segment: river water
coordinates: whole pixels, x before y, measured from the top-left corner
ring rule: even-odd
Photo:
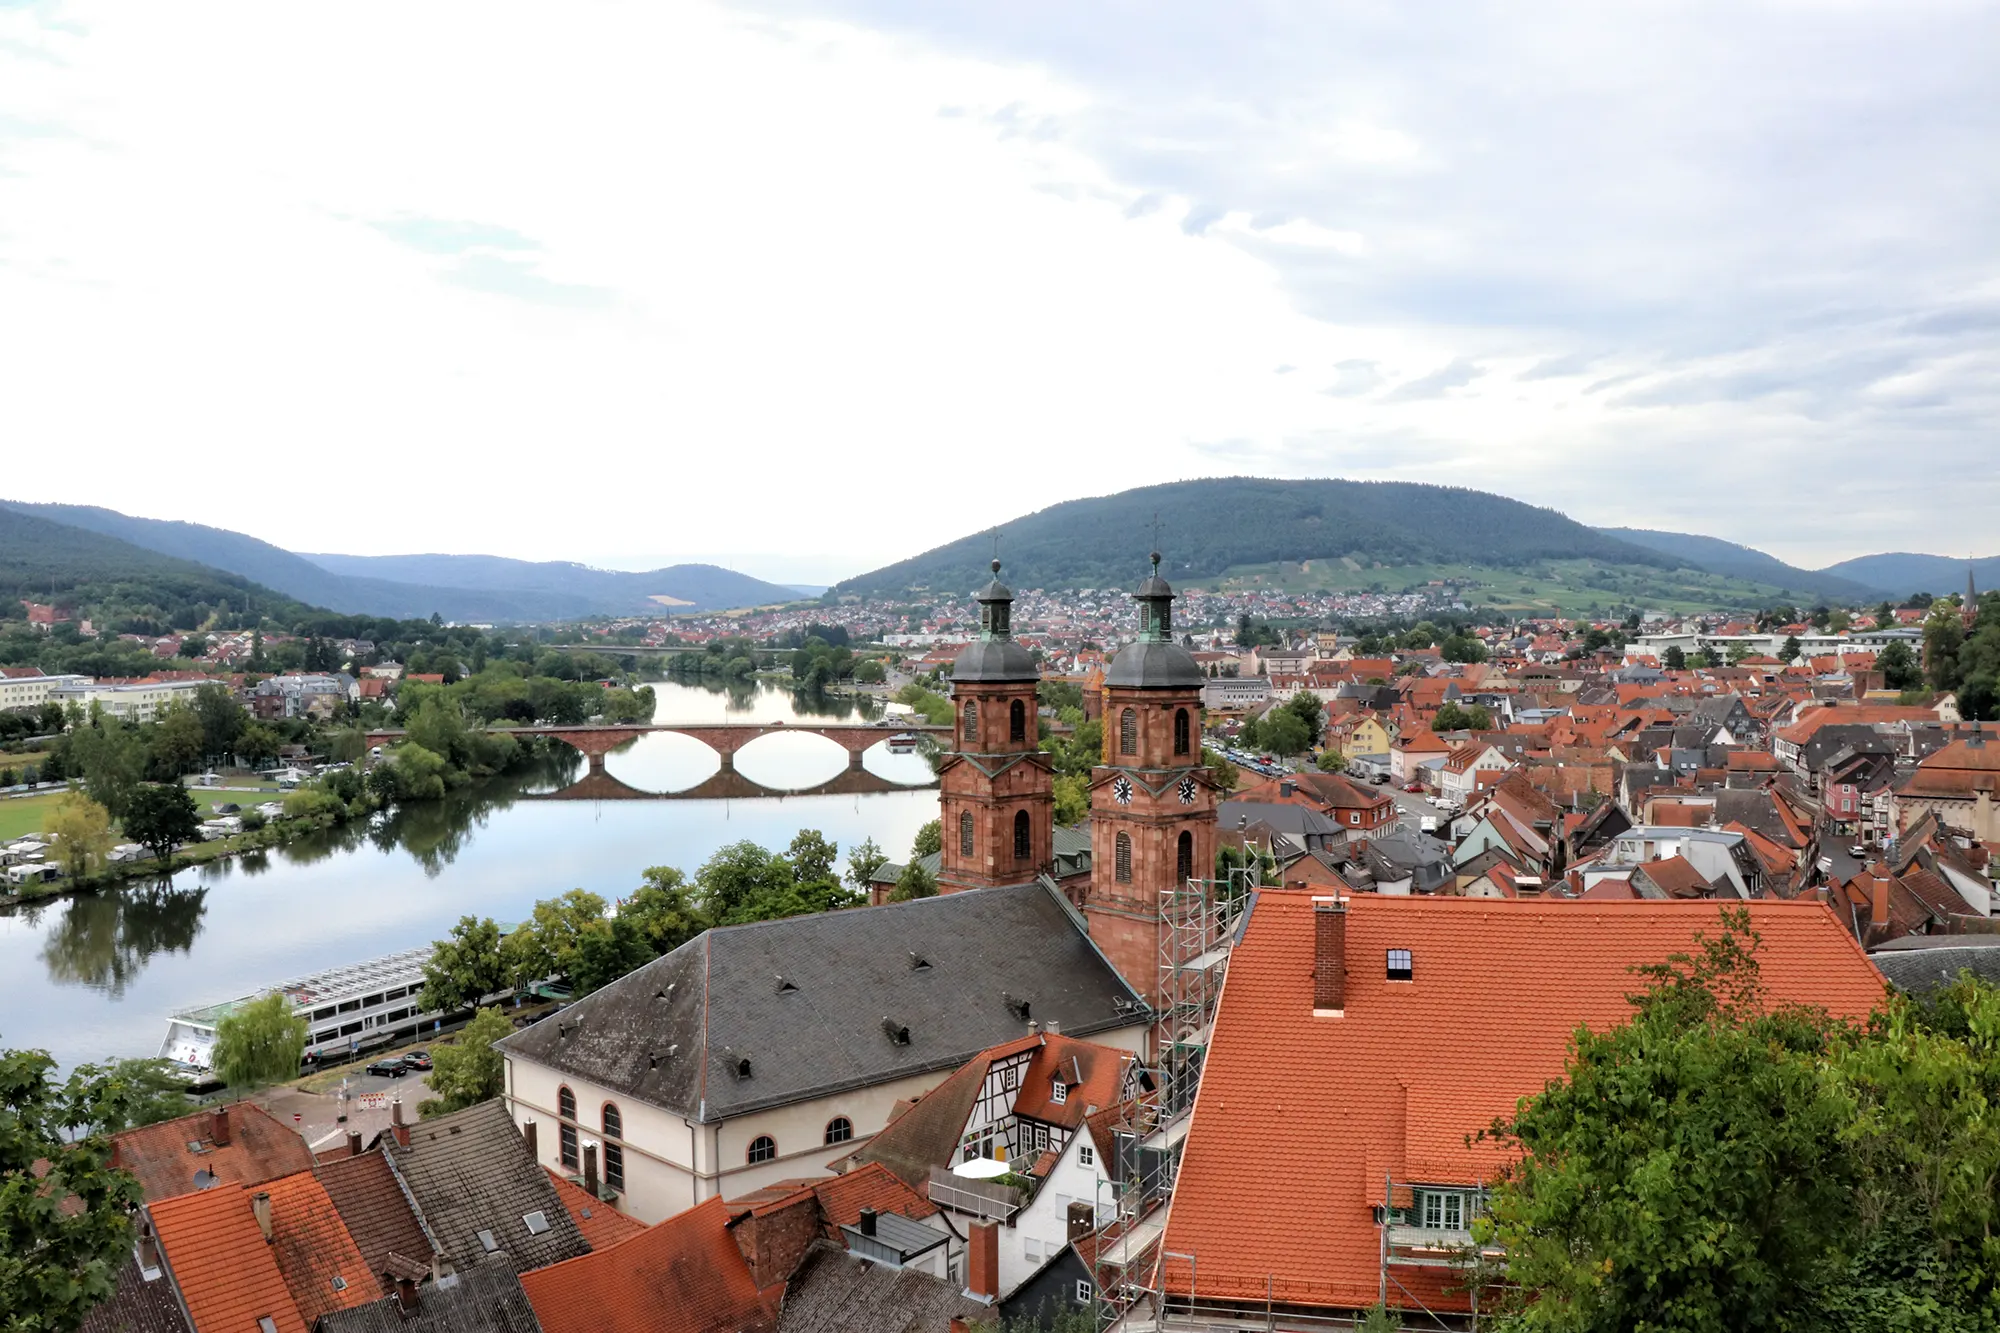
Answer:
[[[245,995],[324,968],[360,961],[438,939],[465,913],[521,920],[538,900],[579,886],[612,900],[637,888],[644,868],[671,864],[690,874],[718,848],[744,838],[779,851],[800,828],[816,828],[845,849],[870,836],[894,859],[903,859],[919,826],[937,815],[936,792],[925,788],[856,796],[774,796],[729,800],[536,800],[583,774],[582,756],[565,755],[530,770],[359,826],[179,874],[169,883],[131,883],[114,891],[0,910],[0,1049],[46,1048],[63,1064],[156,1054],[171,1010]],[[729,690],[654,681],[659,723],[863,720],[853,700],[806,701],[770,684]],[[714,752],[690,738],[655,733],[607,756],[606,770],[626,784],[652,793],[691,789],[720,767]],[[735,756],[736,771],[765,786],[796,790],[821,784],[847,768],[847,753],[825,738],[779,734],[754,741]],[[924,785],[932,780],[926,760],[875,747],[863,759],[867,769],[892,781]]]

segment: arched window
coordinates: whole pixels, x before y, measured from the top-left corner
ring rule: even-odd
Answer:
[[[1011,702],[1009,716],[1009,729],[1010,741],[1019,742],[1026,740],[1026,719],[1027,711],[1023,700],[1016,699]]]
[[[1013,823],[1013,835],[1014,857],[1017,861],[1029,859],[1032,855],[1031,826],[1028,813],[1024,810],[1016,813]]]
[[[967,857],[973,856],[975,849],[974,816],[970,811],[964,811],[959,818],[960,855]]]
[[[1120,722],[1120,753],[1124,755],[1135,755],[1137,751],[1138,718],[1135,709],[1127,708],[1122,711]]]
[[[747,1161],[751,1164],[758,1164],[775,1160],[777,1151],[774,1139],[767,1135],[760,1135],[750,1143],[747,1154]]]
[[[969,747],[976,745],[978,736],[978,708],[976,699],[968,699],[965,703],[962,711],[964,744]]]
[[[846,1142],[853,1137],[853,1127],[850,1118],[840,1116],[829,1121],[825,1130],[824,1142],[829,1145]]]
[[[1132,846],[1130,836],[1121,831],[1115,838],[1114,877],[1118,883],[1130,883],[1132,878]]]
[[[1190,753],[1191,738],[1190,733],[1190,716],[1187,710],[1183,708],[1176,711],[1174,723],[1174,754],[1179,755],[1186,755]]]
[[[1193,839],[1190,831],[1181,831],[1177,841],[1176,864],[1176,875],[1178,880],[1184,882],[1193,877],[1194,860]]]
[[[566,1086],[559,1086],[558,1103],[560,1154],[561,1162],[564,1166],[574,1168],[580,1167],[576,1121],[576,1100],[571,1090]]]
[[[618,1142],[622,1137],[622,1116],[616,1104],[607,1102],[601,1110],[601,1126],[606,1141],[604,1145],[604,1179],[607,1186],[614,1189],[623,1190],[625,1186],[622,1145]]]

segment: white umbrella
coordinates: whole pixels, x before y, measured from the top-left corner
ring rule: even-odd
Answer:
[[[1009,1169],[1005,1162],[994,1159],[979,1157],[960,1163],[952,1168],[952,1174],[965,1178],[978,1179],[993,1179],[1008,1173]]]

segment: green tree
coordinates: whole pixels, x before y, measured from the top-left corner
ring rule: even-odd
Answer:
[[[920,828],[913,841],[910,860],[914,861],[926,855],[941,853],[942,843],[941,821],[934,819],[926,823]]]
[[[794,837],[788,847],[786,854],[792,865],[794,876],[802,882],[838,880],[835,865],[839,845],[828,840],[818,830],[802,829]]]
[[[151,729],[151,770],[160,780],[173,780],[200,767],[203,754],[204,737],[201,721],[194,708],[183,702],[177,702],[162,713]]]
[[[655,955],[664,954],[697,937],[712,924],[698,904],[694,889],[677,868],[661,866],[644,870],[641,887],[620,905],[620,918],[631,922],[641,938]]]
[[[127,837],[147,848],[163,867],[167,863],[175,846],[196,839],[200,830],[196,804],[186,788],[177,783],[149,783],[140,785],[127,800],[121,823]]]
[[[607,904],[601,896],[576,888],[558,897],[538,901],[529,917],[503,940],[500,951],[514,985],[524,989],[551,977],[570,977],[575,966],[577,941],[587,925],[603,918]]]
[[[235,699],[226,686],[219,684],[202,685],[195,693],[194,710],[201,725],[203,753],[210,756],[219,756],[235,752],[237,743],[249,721],[249,714]]]
[[[889,897],[889,901],[900,902],[935,896],[939,890],[934,876],[919,863],[914,860],[906,865]]]
[[[1687,661],[1685,652],[1680,646],[1674,645],[1667,648],[1663,660],[1666,669],[1670,671],[1683,671],[1687,669]]]
[[[1307,746],[1319,745],[1323,732],[1325,717],[1325,705],[1316,693],[1308,689],[1301,689],[1282,705],[1283,710],[1299,720],[1304,726]]]
[[[308,1020],[294,1012],[290,997],[281,992],[271,992],[224,1016],[217,1024],[212,1058],[215,1073],[238,1093],[298,1077],[308,1035]]]
[[[187,1094],[188,1083],[163,1059],[134,1058],[118,1060],[104,1066],[84,1066],[79,1070],[88,1079],[103,1079],[107,1094],[95,1129],[108,1134],[176,1118],[195,1110]]]
[[[1797,660],[1802,655],[1802,645],[1795,635],[1786,638],[1779,652],[1779,657],[1782,662],[1789,665]]]
[[[81,777],[90,796],[117,818],[124,819],[128,803],[143,783],[148,757],[136,731],[117,723],[94,720],[70,732],[65,749],[56,752],[65,756],[65,770],[71,777]]]
[[[1916,688],[1922,683],[1922,672],[1909,646],[1905,642],[1897,641],[1887,645],[1878,656],[1876,666],[1883,673],[1885,687],[1899,691]]]
[[[250,722],[245,725],[234,743],[234,749],[238,758],[253,767],[275,758],[283,741],[274,729],[260,722]]]
[[[876,871],[888,862],[888,858],[871,836],[849,849],[847,864],[847,880],[857,891],[866,892]]]
[[[1639,970],[1651,980],[1629,1023],[1601,1034],[1580,1026],[1572,1036],[1565,1079],[1523,1104],[1493,1132],[1522,1155],[1503,1175],[1492,1197],[1492,1223],[1523,1301],[1513,1315],[1522,1330],[1708,1330],[1801,1327],[1844,1264],[1856,1168],[1840,1141],[1854,1108],[1832,1085],[1824,1065],[1836,1028],[1823,1014],[1765,1007],[1747,911],[1725,914],[1719,935],[1697,938],[1698,952]]]
[[[1457,663],[1482,663],[1487,660],[1488,654],[1486,647],[1478,638],[1465,634],[1454,634],[1446,638],[1441,645],[1441,653],[1444,660]]]
[[[136,1178],[112,1165],[108,1130],[124,1125],[131,1095],[101,1070],[79,1069],[62,1082],[55,1082],[56,1061],[43,1051],[0,1051],[0,1238],[0,1328],[28,1333],[67,1333],[78,1328],[92,1309],[112,1294],[120,1268],[130,1259],[132,1240],[130,1214],[143,1197]],[[58,1205],[72,1197],[82,1206],[72,1209]]]
[[[1302,753],[1309,746],[1309,734],[1306,724],[1293,712],[1281,706],[1268,713],[1257,729],[1262,748],[1275,754],[1288,756]]]
[[[655,698],[651,686],[643,686],[636,690],[621,688],[610,688],[603,691],[601,714],[605,723],[639,723],[651,720],[655,706]]]
[[[74,881],[86,878],[99,868],[113,841],[110,817],[106,810],[80,790],[73,788],[60,799],[44,823],[44,830],[56,837],[56,854],[65,874]]]
[[[1059,826],[1074,826],[1088,818],[1090,807],[1089,780],[1082,774],[1063,774],[1053,778],[1053,822]]]
[[[477,918],[469,914],[462,916],[446,938],[436,942],[423,970],[424,982],[420,1003],[426,1011],[453,1012],[477,1003],[484,997],[499,991],[508,984],[509,972],[501,951],[502,933],[493,918]]]
[[[426,1082],[438,1096],[419,1103],[419,1116],[427,1118],[460,1110],[500,1095],[504,1082],[504,1060],[493,1044],[513,1031],[512,1024],[500,1009],[480,1009],[452,1042],[435,1046],[431,1051],[433,1067]]]
[[[870,684],[880,684],[885,680],[886,674],[884,666],[880,659],[868,658],[857,663],[854,670],[853,678],[857,683]]]
[[[1218,792],[1225,793],[1234,791],[1239,782],[1239,771],[1235,763],[1219,752],[1204,748],[1203,761]]]
[[[587,994],[622,977],[658,956],[649,946],[635,923],[621,916],[586,923],[577,934],[569,974],[578,994]]]
[[[1316,765],[1321,771],[1330,772],[1337,772],[1343,770],[1346,766],[1346,761],[1344,757],[1338,750],[1327,749],[1320,752],[1316,759]]]

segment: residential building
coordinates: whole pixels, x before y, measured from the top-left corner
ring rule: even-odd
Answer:
[[[1341,774],[1308,771],[1267,780],[1233,792],[1230,804],[1282,803],[1299,805],[1316,811],[1341,827],[1352,838],[1364,838],[1395,825],[1399,814],[1394,798],[1376,788],[1355,781]]]
[[[80,678],[77,683],[53,687],[48,692],[48,699],[65,705],[74,702],[87,711],[95,704],[106,716],[119,720],[140,723],[152,721],[168,706],[178,700],[190,701],[199,689],[218,682],[205,679],[175,680],[106,684]]]
[[[2000,744],[1992,743],[1978,723],[1973,723],[1970,734],[1925,757],[1908,777],[1895,787],[1892,802],[1894,827],[1900,832],[1909,829],[1923,814],[1933,814],[1943,825],[1972,840],[2000,843]]]
[[[1456,805],[1465,805],[1481,784],[1482,775],[1498,774],[1512,767],[1513,763],[1498,745],[1476,743],[1457,747],[1450,751],[1438,771],[1439,794]],[[1493,779],[1486,776],[1485,781],[1490,783]]]
[[[1216,711],[1242,711],[1260,708],[1270,701],[1273,694],[1269,677],[1253,676],[1249,677],[1221,677],[1209,679],[1202,687],[1201,703],[1205,709]]]
[[[1330,897],[1268,888],[1259,893],[1233,955],[1161,1250],[1160,1282],[1201,1321],[1249,1323],[1353,1317],[1387,1295],[1390,1306],[1463,1318],[1471,1304],[1456,1270],[1437,1261],[1472,1241],[1471,1226],[1508,1149],[1477,1134],[1564,1071],[1571,1036],[1580,1021],[1602,1030],[1629,1017],[1634,965],[1660,962],[1718,928],[1717,909],[1710,903],[1560,903],[1537,899]],[[1826,908],[1812,901],[1748,904],[1769,999],[1819,1005],[1838,1016],[1859,1018],[1881,997],[1881,976]],[[1443,1014],[1487,1014],[1485,1021],[1439,1022]]]
[[[772,1303],[766,1300],[729,1230],[729,1210],[720,1198],[711,1198],[656,1224],[640,1235],[604,1251],[575,1258],[522,1275],[521,1282],[544,1333],[774,1333],[777,1322]]]
[[[541,1161],[574,1173],[585,1139],[603,1142],[604,1182],[628,1214],[651,1223],[718,1195],[734,1197],[786,1178],[822,1171],[831,1150],[867,1141],[887,1123],[896,1105],[931,1088],[978,1052],[1024,1032],[1032,1020],[1126,1049],[1140,1046],[1151,1018],[1142,999],[1110,966],[1063,895],[1047,880],[888,905],[714,929],[499,1044],[507,1063],[507,1101],[517,1124],[534,1124]]]
[[[24,710],[39,707],[53,698],[57,690],[72,690],[86,687],[92,683],[90,677],[76,674],[45,675],[33,669],[18,672],[12,668],[0,670],[0,711]]]

